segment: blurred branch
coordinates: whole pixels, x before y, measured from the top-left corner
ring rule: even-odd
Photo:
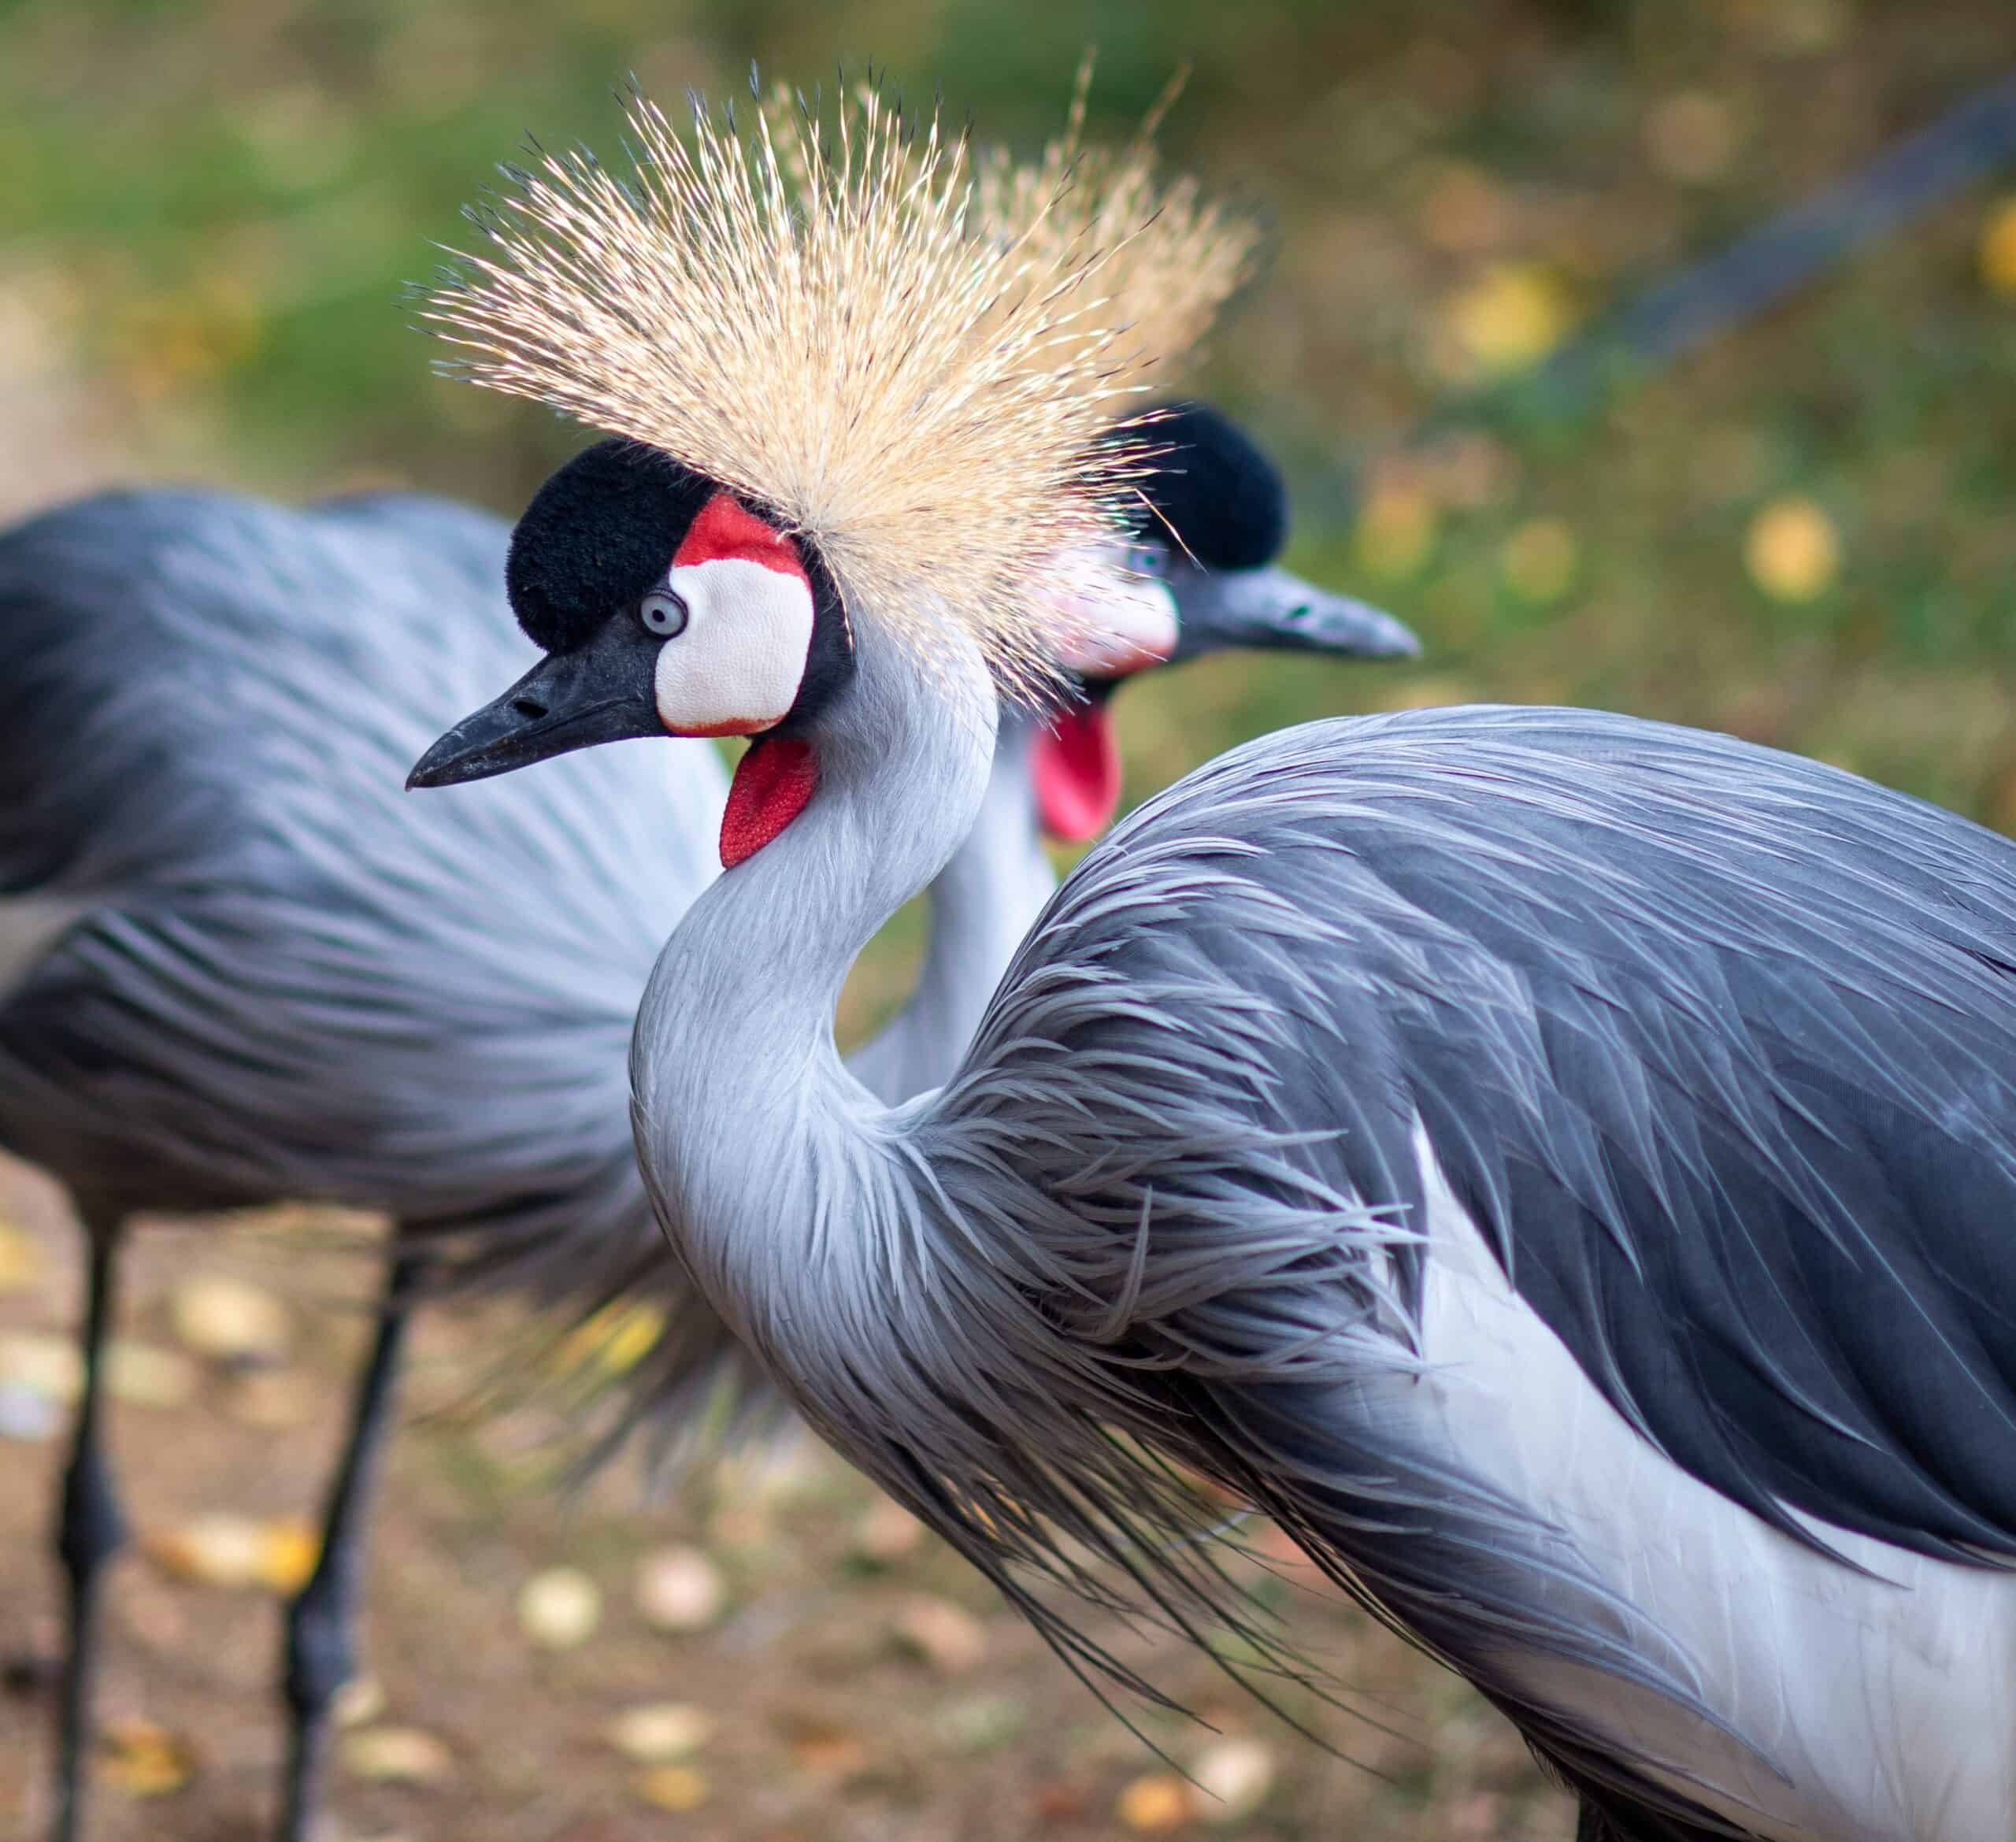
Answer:
[[[1891,234],[2016,156],[2016,72],[1966,98],[1936,123],[1885,151],[1850,177],[1771,219],[1717,253],[1647,287],[1527,376],[1457,395],[1440,405],[1384,451],[1388,458],[1418,450],[1464,427],[1507,421],[1562,423],[1600,409],[1618,389],[1642,381],[1736,324],[1778,303],[1881,237]],[[1340,522],[1350,520],[1366,459],[1321,483]]]

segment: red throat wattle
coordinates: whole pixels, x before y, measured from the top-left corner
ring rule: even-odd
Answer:
[[[1113,728],[1104,705],[1080,705],[1058,716],[1037,738],[1033,758],[1036,788],[1041,821],[1051,837],[1065,843],[1080,843],[1094,839],[1112,821],[1122,791],[1121,762]]]
[[[803,741],[789,737],[766,737],[753,742],[737,764],[723,816],[720,839],[720,858],[724,868],[734,868],[775,839],[802,810],[817,786],[819,769],[811,747]]]

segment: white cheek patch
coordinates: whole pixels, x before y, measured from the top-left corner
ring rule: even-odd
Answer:
[[[687,736],[749,734],[770,727],[788,713],[796,698],[806,670],[813,624],[813,595],[803,578],[741,558],[724,558],[670,569],[668,584],[689,609],[687,628],[662,644],[655,665],[654,696],[660,719],[669,731]]]
[[[1178,640],[1178,623],[1173,596],[1162,582],[1125,573],[1111,546],[1084,547],[1062,558],[1043,594],[1054,625],[1053,653],[1058,664],[1089,677],[1115,678],[1162,662],[1173,654]]]

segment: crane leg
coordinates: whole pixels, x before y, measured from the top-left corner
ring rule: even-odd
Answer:
[[[98,1658],[99,1592],[104,1566],[124,1546],[128,1532],[101,1444],[99,1418],[106,1347],[114,1313],[117,1260],[124,1228],[120,1219],[95,1219],[86,1212],[90,1251],[83,1341],[83,1384],[65,1476],[54,1547],[67,1584],[68,1647],[58,1714],[54,1835],[57,1842],[74,1842],[82,1822],[93,1684]]]
[[[321,1551],[313,1574],[287,1610],[284,1660],[285,1697],[290,1718],[290,1741],[280,1831],[281,1842],[309,1842],[325,1777],[332,1703],[354,1670],[353,1639],[365,1552],[365,1539],[391,1428],[404,1336],[425,1262],[417,1254],[397,1251],[391,1264],[374,1344],[355,1395],[346,1441],[325,1507]]]

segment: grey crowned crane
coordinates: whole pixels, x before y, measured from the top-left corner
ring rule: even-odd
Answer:
[[[658,958],[632,1043],[633,1117],[647,1181],[681,1266],[820,1432],[988,1572],[1081,1670],[1102,1655],[1040,1585],[1061,1581],[1110,1599],[1112,1579],[1189,1632],[1249,1620],[1199,1544],[1172,1460],[1273,1515],[1340,1583],[1489,1696],[1581,1797],[1582,1841],[1987,1842],[2016,1822],[2016,845],[1844,773],[1726,739],[1589,711],[1468,709],[1315,723],[1240,747],[1147,803],[1078,865],[1023,944],[953,1078],[925,1099],[879,1110],[833,1051],[832,1008],[851,959],[888,914],[936,874],[974,818],[988,779],[997,676],[1026,646],[1012,569],[1030,529],[1125,512],[1125,483],[1084,466],[1065,376],[995,366],[958,318],[988,275],[948,276],[933,201],[957,176],[876,159],[875,119],[853,125],[855,161],[788,191],[703,119],[692,150],[647,114],[646,158],[675,195],[662,211],[549,169],[516,200],[506,266],[441,302],[484,383],[540,395],[658,449],[691,521],[660,587],[690,617],[664,638],[624,606],[581,610],[560,651],[439,740],[414,769],[423,787],[478,779],[615,736],[753,731],[732,797],[755,847],[696,900]],[[603,324],[639,326],[668,350],[715,337],[767,382],[713,421],[681,367],[627,370]],[[898,425],[932,464],[927,491],[883,492],[879,443]],[[850,376],[881,380],[815,454],[798,433]],[[862,240],[877,255],[839,302],[806,280]],[[637,285],[632,252],[660,279],[730,253],[708,292]],[[936,547],[956,507],[974,550]],[[817,353],[842,325],[852,348],[836,372]]]
[[[72,1620],[57,1762],[58,1836],[76,1833],[99,1579],[123,1528],[102,1436],[97,1362],[113,1312],[123,1224],[137,1210],[198,1210],[307,1197],[389,1210],[398,1226],[383,1310],[328,1503],[321,1567],[288,1615],[284,1680],[292,1735],[283,1833],[300,1836],[314,1809],[328,1701],[349,1673],[365,1531],[409,1313],[421,1282],[518,1284],[541,1301],[585,1314],[624,1295],[661,1304],[668,1327],[630,1402],[631,1419],[669,1440],[695,1400],[739,1365],[732,1338],[663,1261],[624,1120],[628,1033],[659,940],[717,869],[727,773],[706,743],[591,758],[477,803],[410,802],[398,790],[413,754],[458,713],[537,654],[510,617],[558,591],[568,544],[599,543],[621,571],[650,478],[619,444],[600,445],[562,468],[517,533],[484,513],[411,495],[375,495],[300,512],[224,495],[147,491],[80,502],[0,535],[0,654],[8,663],[0,781],[0,1143],[65,1182],[89,1235],[87,1379],[57,1532]],[[1184,404],[1158,426],[1129,553],[1150,576],[1103,597],[1096,556],[1073,636],[1090,683],[1061,734],[1018,711],[1004,719],[985,805],[933,890],[930,941],[917,995],[858,1064],[873,1091],[892,1103],[943,1078],[1054,879],[1038,839],[1039,818],[1080,836],[1106,822],[1117,785],[1104,699],[1126,672],[1227,643],[1387,655],[1413,650],[1405,629],[1276,569],[1285,513],[1277,475],[1223,417]],[[659,531],[642,545],[647,577],[665,561]]]

